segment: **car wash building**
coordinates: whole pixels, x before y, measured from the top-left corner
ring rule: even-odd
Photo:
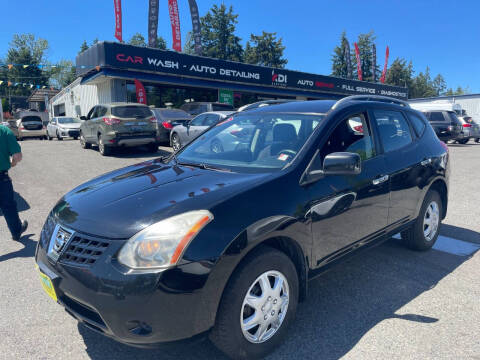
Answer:
[[[110,42],[99,42],[76,57],[76,67],[79,78],[65,88],[50,101],[49,116],[77,116],[86,115],[91,107],[100,103],[121,102],[137,102],[137,97],[135,81],[140,81],[144,86],[147,98],[147,104],[157,107],[178,107],[187,102],[200,101],[231,103],[235,107],[265,99],[337,99],[350,95],[382,95],[407,100],[408,90],[404,88],[327,76],[221,60],[169,51]]]

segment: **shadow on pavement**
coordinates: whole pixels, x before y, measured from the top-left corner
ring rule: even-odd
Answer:
[[[441,235],[464,241],[480,244],[480,233],[471,230],[450,225],[446,224],[442,224],[440,231]]]
[[[306,301],[299,305],[296,320],[289,330],[285,343],[268,358],[327,359],[339,359],[350,351],[362,337],[378,324],[387,319],[397,319],[422,323],[427,325],[442,320],[420,314],[402,313],[400,309],[419,296],[435,287],[439,281],[454,271],[469,258],[434,250],[423,252],[417,252],[409,250],[403,246],[400,240],[391,239],[380,246],[366,251],[340,264],[309,283],[309,293]],[[209,341],[185,347],[179,346],[163,350],[146,350],[133,348],[119,344],[96,333],[79,324],[79,331],[86,345],[86,350],[91,359],[132,359],[136,358],[161,360],[166,359],[226,359]],[[444,225],[443,230],[448,232],[461,230],[471,236],[480,235],[469,230]]]
[[[20,240],[19,242],[25,246],[21,249],[17,251],[5,254],[0,256],[0,262],[6,261],[15,258],[22,258],[33,257],[35,253],[35,250],[37,242],[31,239],[32,235],[34,234],[30,234],[26,235],[23,235]],[[9,239],[8,239],[5,241],[14,241]]]

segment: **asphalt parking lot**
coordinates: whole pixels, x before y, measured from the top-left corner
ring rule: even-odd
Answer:
[[[363,359],[468,359],[480,359],[480,250],[480,187],[480,144],[470,143],[466,145],[449,145],[452,164],[448,215],[441,228],[441,237],[434,250],[424,253],[416,253],[404,248],[398,240],[393,239],[378,247],[358,255],[310,283],[310,292],[307,301],[299,306],[296,321],[290,330],[287,342],[269,357],[273,359]],[[187,346],[178,346],[157,350],[142,350],[128,347],[107,339],[76,323],[69,315],[43,292],[35,270],[34,253],[40,231],[47,214],[62,194],[92,177],[123,166],[144,161],[166,153],[170,149],[162,147],[158,155],[141,150],[122,151],[113,157],[101,157],[96,150],[82,150],[76,140],[49,141],[29,140],[22,143],[24,161],[11,172],[21,216],[29,221],[30,225],[22,244],[11,241],[5,221],[0,218],[0,359],[207,359],[225,359],[209,342]]]

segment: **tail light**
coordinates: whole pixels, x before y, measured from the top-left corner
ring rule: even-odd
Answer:
[[[353,129],[358,132],[363,133],[363,125],[356,125],[358,126],[354,126]]]
[[[163,122],[162,121],[162,125],[165,129],[169,129],[169,130],[173,128],[172,124],[169,122],[165,122],[167,121]]]
[[[454,126],[450,125],[449,127],[448,125],[448,130],[451,131],[455,130],[454,129]]]
[[[157,121],[156,117],[154,116],[153,116],[149,118],[149,121],[153,123],[156,123]]]
[[[103,120],[105,124],[109,125],[113,125],[118,124],[121,122],[120,119],[115,118],[111,118],[105,117],[101,120]]]
[[[463,124],[464,129],[465,128],[469,128],[473,126],[472,125],[467,123],[465,124]]]
[[[24,130],[25,129],[23,125],[21,125],[19,129],[22,130]]]

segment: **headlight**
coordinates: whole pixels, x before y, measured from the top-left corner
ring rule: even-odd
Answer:
[[[178,261],[193,238],[213,219],[213,215],[207,210],[197,210],[188,212],[165,219],[150,226],[141,231],[128,240],[121,250],[118,258],[119,262],[133,269],[158,268],[163,268],[175,265]]]

